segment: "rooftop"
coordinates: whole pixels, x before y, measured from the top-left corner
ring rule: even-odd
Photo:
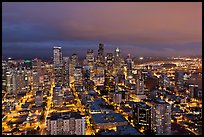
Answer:
[[[92,118],[95,123],[109,123],[112,122],[110,123],[117,122],[123,122],[127,121],[121,114],[117,113],[110,113],[106,114],[92,114]]]

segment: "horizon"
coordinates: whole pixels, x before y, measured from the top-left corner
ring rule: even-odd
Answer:
[[[43,58],[51,58],[52,54],[52,46],[57,45],[63,47],[63,55],[70,56],[75,53],[81,58],[85,57],[86,51],[91,47],[96,53],[98,49],[98,43],[104,43],[105,53],[113,53],[116,47],[121,48],[121,54],[125,56],[130,53],[133,56],[159,56],[163,57],[180,56],[202,56],[202,3],[198,2],[193,2],[187,3],[183,2],[153,3],[149,2],[117,3],[113,2],[107,3],[95,3],[55,2],[51,3],[47,2],[37,3],[23,2],[19,3],[13,2],[3,2],[2,7],[2,53],[4,57],[23,58],[29,57],[32,58],[38,57]]]

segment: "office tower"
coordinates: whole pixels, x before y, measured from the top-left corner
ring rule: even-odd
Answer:
[[[23,67],[27,70],[32,70],[32,60],[24,60]]]
[[[60,47],[55,46],[54,48],[53,46],[53,60],[54,66],[61,65],[62,63],[62,48]]]
[[[106,60],[106,69],[108,74],[111,75],[113,74],[113,70],[114,66],[112,65],[114,65],[114,61],[113,54],[111,53],[107,53]]]
[[[115,79],[106,69],[105,72],[105,79],[104,83],[105,91],[108,91],[106,92],[110,91],[114,91],[115,87]]]
[[[126,67],[127,65],[125,72],[125,78],[130,77],[128,76],[132,76],[132,72],[134,64],[133,60],[130,56],[130,54],[128,54],[128,57],[126,59]]]
[[[78,84],[81,85],[82,83],[82,79],[83,81],[82,77],[83,79],[82,72],[82,67],[81,66],[77,66],[75,67],[74,76],[74,84]]]
[[[8,68],[7,67],[7,62],[2,60],[2,90],[6,91],[6,73]]]
[[[120,49],[118,48],[116,48],[114,56],[114,68],[115,72],[114,70],[116,76],[118,74],[122,72],[123,72],[123,67],[122,69],[123,65],[123,60],[120,54]]]
[[[134,65],[134,61],[133,60],[130,56],[130,55],[129,53],[127,59],[126,57],[127,70],[132,70]]]
[[[88,60],[88,64],[94,63],[94,54],[93,49],[88,49],[87,51],[86,58],[87,62]]]
[[[57,84],[57,86],[56,84],[54,88],[53,86],[53,103],[55,107],[61,107],[63,103],[63,97],[64,93],[63,95],[62,85],[61,84]]]
[[[91,80],[94,75],[94,54],[93,49],[88,49],[86,56],[87,66],[89,66],[90,70],[90,78]]]
[[[54,48],[53,46],[53,55],[54,71],[54,80],[56,84],[61,84],[63,85],[64,83],[64,79],[63,81],[64,75],[63,69],[62,54],[62,48],[60,47],[55,46]]]
[[[68,57],[63,57],[63,71],[64,85],[65,87],[69,87],[69,68],[70,58]]]
[[[41,60],[40,60],[36,58],[33,60],[32,61],[32,71],[33,85],[34,90],[32,91],[34,92],[39,89],[40,84],[39,79],[41,75],[42,77],[41,66]]]
[[[114,58],[114,65],[115,67],[119,67],[120,65],[120,52],[119,48],[116,48]]]
[[[189,87],[190,97],[193,98],[197,98],[198,96],[199,91],[198,93],[199,90],[198,89],[198,85],[194,84],[190,84]]]
[[[162,87],[166,88],[170,86],[170,81],[168,77],[167,78],[167,74],[163,74],[165,73],[161,74],[160,78],[159,79],[159,85]]]
[[[75,68],[78,63],[78,58],[77,54],[73,54],[70,59],[69,68],[69,80],[70,84],[74,82],[74,76]]]
[[[63,66],[61,65],[57,65],[59,66],[54,66],[54,80],[56,84],[60,84],[64,85],[64,77]]]
[[[143,95],[144,93],[144,80],[142,79],[137,79],[136,84],[136,94],[139,95]]]
[[[17,68],[17,70],[15,72],[16,88],[16,90],[17,92],[24,91],[28,92],[28,87],[29,89],[28,84],[28,78],[27,71],[23,68]]]
[[[40,91],[36,91],[35,102],[36,107],[37,106],[41,106],[43,102],[43,91],[39,90]]]
[[[170,135],[171,133],[171,105],[163,100],[159,99],[152,101],[151,104],[151,129],[158,135]]]
[[[7,70],[6,75],[6,90],[8,93],[12,93],[16,94],[16,87],[17,89],[16,84],[16,78],[15,71],[11,68]]]
[[[184,71],[182,70],[176,70],[175,73],[175,85],[178,90],[182,90],[183,89],[184,81],[183,79],[184,75]]]
[[[85,116],[81,115],[77,112],[64,112],[60,113],[51,113],[51,114],[46,120],[47,130],[49,135],[85,135]]]
[[[84,81],[86,81],[90,80],[90,66],[83,66],[83,77]]]
[[[144,128],[144,130],[150,130],[151,128],[151,107],[148,105],[142,102],[137,102],[135,103],[134,103],[132,107],[133,115],[133,120],[135,125],[139,126],[143,126]]]
[[[13,69],[17,67],[17,62],[12,58],[8,58],[8,63],[7,61],[8,68],[13,68]]]
[[[97,58],[96,63],[97,61],[97,66],[104,66],[105,61],[104,50],[104,44],[101,44],[100,42],[99,46]]]
[[[51,88],[51,85],[53,81],[52,82],[53,72],[53,65],[51,64],[45,64],[44,71],[45,69],[44,76],[44,93],[47,94],[48,94]]]

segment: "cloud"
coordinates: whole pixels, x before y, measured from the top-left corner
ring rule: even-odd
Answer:
[[[45,43],[49,43],[51,44],[57,41],[60,43],[72,42],[76,44],[78,40],[81,45],[87,45],[89,47],[88,43],[93,45],[99,42],[107,43],[107,48],[112,47],[109,45],[132,45],[131,48],[136,49],[140,47],[141,53],[155,54],[158,49],[167,49],[159,54],[171,53],[179,46],[185,49],[185,44],[187,53],[189,43],[202,43],[202,19],[202,3],[197,2],[179,3],[168,2],[166,3],[144,3],[140,2],[136,3],[82,3],[84,2],[78,3],[52,3],[30,3],[22,2],[18,3],[4,2],[2,8],[2,31],[3,45],[5,42],[10,43],[24,43],[25,46],[29,46],[29,43],[37,43],[41,42],[40,47]],[[200,50],[202,46],[197,44],[196,49]],[[12,44],[16,46],[21,46],[18,44]],[[146,45],[146,48],[139,45]],[[124,50],[129,51],[125,47]]]

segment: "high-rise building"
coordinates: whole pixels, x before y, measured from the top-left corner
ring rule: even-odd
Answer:
[[[104,66],[105,61],[104,50],[104,44],[101,44],[100,42],[99,46],[97,58],[97,66]]]
[[[86,61],[87,59],[88,63],[93,63],[94,61],[94,54],[93,49],[88,49],[87,52],[86,57]]]
[[[134,63],[133,59],[129,56],[131,55],[129,53],[128,56],[126,60],[127,67],[127,71],[128,70],[132,71]]]
[[[63,103],[63,99],[64,93],[63,95],[62,85],[58,84],[57,85],[56,84],[54,88],[53,86],[53,103],[55,107],[61,107]]]
[[[16,80],[15,71],[14,70],[10,68],[6,73],[6,91],[9,93],[14,93],[15,95],[16,91],[16,87],[17,89],[16,84]]]
[[[32,61],[32,74],[33,88],[34,88],[33,92],[34,92],[38,90],[39,90],[40,83],[39,79],[41,75],[42,76],[41,65],[42,63],[40,62],[42,61],[36,58],[33,60]]]
[[[75,67],[74,78],[74,83],[77,84],[82,84],[83,80],[82,82],[83,78],[82,80],[83,77],[82,72],[82,67],[81,66],[77,66]]]
[[[2,90],[6,91],[6,73],[8,68],[7,67],[7,62],[2,60]]]
[[[58,84],[62,84],[63,86],[64,82],[64,78],[63,80],[64,76],[63,68],[62,55],[62,48],[60,47],[55,46],[54,48],[53,46],[53,55],[54,71],[54,75],[55,83]]]
[[[194,84],[190,84],[189,86],[190,96],[192,98],[197,98],[198,96],[199,91],[198,93],[199,90],[198,89],[198,85]]]
[[[107,53],[106,60],[106,66],[107,70],[106,68],[108,74],[111,75],[113,74],[113,70],[114,66],[113,67],[114,63],[114,58],[112,53]]]
[[[29,87],[27,86],[29,86],[28,83],[29,85],[28,79],[27,70],[26,70],[23,68],[18,68],[15,73],[16,84],[16,88],[17,92],[24,91],[28,92]]]
[[[86,56],[87,66],[89,66],[90,74],[90,78],[91,80],[94,75],[94,54],[93,49],[88,49]]]
[[[150,130],[151,128],[151,107],[148,105],[142,102],[138,102],[134,103],[132,107],[133,113],[133,120],[135,125],[144,126],[145,131],[146,130]]]
[[[51,135],[85,135],[85,116],[81,115],[77,112],[64,112],[60,113],[50,113],[52,114],[48,117],[47,118],[46,122],[48,134]]]
[[[139,95],[143,95],[144,93],[144,80],[142,79],[137,79],[136,84],[136,94]]]
[[[74,76],[75,68],[78,63],[78,58],[77,54],[73,54],[70,59],[69,68],[69,80],[70,84],[74,82]]]
[[[151,129],[158,135],[170,135],[171,133],[171,105],[165,101],[160,99],[158,99],[151,102]]]
[[[121,58],[120,49],[118,48],[116,48],[114,56],[114,68],[115,72],[114,70],[115,74],[116,75],[122,72],[123,74],[123,69],[124,61],[122,57]]]
[[[43,102],[43,91],[39,90],[40,91],[36,91],[35,102],[36,107],[37,106],[41,106]]]
[[[63,64],[62,63],[62,48],[60,47],[55,46],[54,48],[53,46],[53,60],[54,66],[59,65]]]
[[[183,88],[184,82],[183,77],[184,79],[184,71],[182,70],[176,70],[175,73],[175,85],[178,90],[182,90]]]
[[[52,82],[53,74],[53,65],[51,64],[46,64],[44,68],[45,72],[44,73],[44,93],[47,94],[48,94],[51,88],[51,85],[53,81]]]
[[[120,50],[119,48],[116,48],[114,58],[114,66],[116,67],[120,67],[121,63],[121,59]]]
[[[63,74],[64,81],[64,85],[65,87],[69,87],[69,65],[70,61],[69,57],[63,57],[63,68],[64,74],[63,72],[64,76]]]
[[[159,84],[160,86],[165,88],[170,86],[170,81],[168,77],[167,78],[167,74],[161,74],[160,78],[159,79]]]

